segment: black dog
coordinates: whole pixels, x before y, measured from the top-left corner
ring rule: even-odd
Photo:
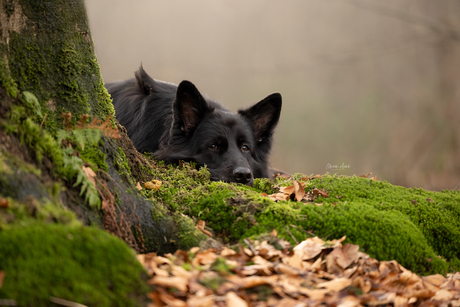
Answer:
[[[253,106],[235,113],[229,111],[216,102],[202,96],[195,86],[190,81],[183,81],[177,86],[172,84],[154,80],[141,67],[135,74],[135,78],[123,82],[107,84],[106,86],[113,99],[117,120],[127,129],[128,135],[139,152],[152,152],[154,157],[167,163],[176,163],[181,160],[196,162],[198,166],[206,166],[210,172],[211,179],[252,185],[253,178],[269,177],[268,158],[272,143],[272,136],[280,116],[282,101],[280,93],[271,94]]]

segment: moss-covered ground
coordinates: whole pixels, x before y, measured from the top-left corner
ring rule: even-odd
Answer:
[[[25,227],[17,226],[5,231],[0,231],[0,270],[5,272],[5,277],[0,292],[0,299],[14,299],[19,306],[49,306],[52,297],[74,301],[89,306],[140,306],[145,299],[148,288],[144,281],[145,274],[143,269],[131,250],[127,249],[125,243],[119,239],[94,227],[73,226],[51,223],[38,223]]]
[[[291,179],[281,178],[274,181],[257,178],[253,188],[218,182],[210,182],[207,172],[203,169],[198,171],[186,163],[178,167],[158,167],[152,177],[164,183],[159,191],[143,190],[144,195],[166,205],[169,210],[192,216],[196,221],[205,220],[207,228],[225,243],[234,243],[247,237],[260,235],[276,229],[278,234],[293,244],[313,235],[331,239],[347,236],[347,242],[359,244],[363,251],[380,260],[396,260],[409,269],[422,274],[447,272],[460,269],[460,191],[431,192],[420,189],[410,189],[366,178],[325,175],[321,178],[305,181],[306,191],[316,188],[323,189],[329,193],[329,197],[318,197],[314,202],[306,203],[291,201],[274,202],[261,193],[275,191],[279,186],[293,184]]]

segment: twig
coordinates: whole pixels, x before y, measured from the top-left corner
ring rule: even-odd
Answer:
[[[89,307],[85,305],[84,305],[74,302],[58,298],[54,297],[50,297],[50,301],[54,303],[62,306],[73,307]]]
[[[257,253],[252,244],[246,239],[243,240],[246,244],[251,250],[254,254],[255,255],[257,255]]]
[[[40,129],[41,128],[46,119],[47,115],[47,113],[45,113],[45,115],[40,125]]]

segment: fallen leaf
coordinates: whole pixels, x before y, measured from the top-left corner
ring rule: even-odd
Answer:
[[[10,204],[8,199],[4,198],[0,198],[0,207],[4,208],[8,208]]]
[[[96,175],[96,173],[89,167],[84,166],[82,167],[84,172],[89,180],[90,181],[95,185],[96,185],[95,179]]]
[[[213,249],[209,249],[199,253],[194,257],[192,261],[192,265],[196,267],[196,266],[203,265],[211,265],[217,259],[217,255],[215,253]]]
[[[446,282],[446,278],[443,276],[439,274],[435,274],[435,275],[426,276],[422,277],[422,280],[426,282],[428,282],[436,286],[440,286],[444,283]]]
[[[294,193],[295,191],[295,189],[294,185],[290,185],[292,186],[280,187],[279,191],[284,193],[290,195]]]
[[[275,201],[286,201],[290,199],[290,194],[282,193],[276,193],[269,195],[269,198]]]
[[[336,291],[337,292],[351,285],[352,283],[352,281],[350,279],[346,278],[338,278],[327,282],[321,283],[316,286],[319,288],[324,288],[328,289],[332,291]]]
[[[318,174],[311,177],[313,179],[318,179],[322,178],[322,175],[320,174]]]
[[[321,190],[320,190],[316,188],[315,187],[312,191],[312,192],[314,196],[319,195],[327,198],[328,196],[328,192],[325,191],[324,188]]]
[[[0,288],[2,288],[5,275],[5,272],[4,271],[0,271]]]
[[[215,295],[208,295],[210,296],[200,297],[194,296],[188,299],[187,302],[187,306],[190,307],[209,307],[214,306]]]
[[[137,182],[136,187],[138,190],[142,190],[143,189],[139,182]]]
[[[305,194],[305,190],[304,183],[302,182],[298,182],[297,180],[293,180],[293,184],[294,188],[295,198],[297,201],[301,201],[303,198]]]
[[[434,200],[429,198],[427,198],[427,201],[432,202],[434,202]]]
[[[226,306],[231,307],[246,307],[248,306],[247,302],[238,296],[238,295],[231,291],[232,292],[228,292],[225,297],[226,299]]]
[[[277,230],[275,229],[274,228],[272,232],[270,232],[270,235],[276,237],[277,235]]]
[[[295,247],[294,248],[294,253],[299,253],[300,256],[302,260],[308,260],[313,258],[320,254],[324,246],[324,241],[317,237],[313,237],[315,238],[310,238],[302,242]]]
[[[187,291],[188,280],[186,278],[178,277],[177,277],[176,277],[155,276],[150,281],[149,279],[148,284],[151,284],[159,286],[168,287],[173,287],[183,292]]]
[[[417,204],[417,201],[413,200],[409,200],[414,204]]]
[[[370,179],[376,181],[377,180],[377,176],[375,176]]]
[[[368,175],[361,175],[358,177],[367,178],[372,174],[370,173],[366,174]]]
[[[205,226],[205,222],[203,220],[199,220],[196,226],[196,227],[205,234],[209,236],[210,237],[212,237],[212,233],[208,231],[204,228]]]
[[[442,290],[437,291],[435,295],[431,298],[432,300],[443,301],[447,301],[451,299],[452,299],[453,295],[450,291],[444,289],[440,289]]]

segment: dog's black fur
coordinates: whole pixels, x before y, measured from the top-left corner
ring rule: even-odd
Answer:
[[[253,178],[269,177],[268,158],[272,143],[273,132],[279,120],[282,102],[281,95],[277,93],[271,94],[251,107],[232,113],[216,102],[202,96],[195,86],[190,81],[182,81],[178,86],[152,79],[141,67],[135,74],[135,78],[122,82],[105,84],[113,99],[117,120],[127,129],[128,135],[139,152],[152,152],[154,157],[167,163],[176,163],[181,160],[196,162],[198,166],[206,166],[210,172],[212,180],[220,180],[228,182],[236,182],[252,185]]]

